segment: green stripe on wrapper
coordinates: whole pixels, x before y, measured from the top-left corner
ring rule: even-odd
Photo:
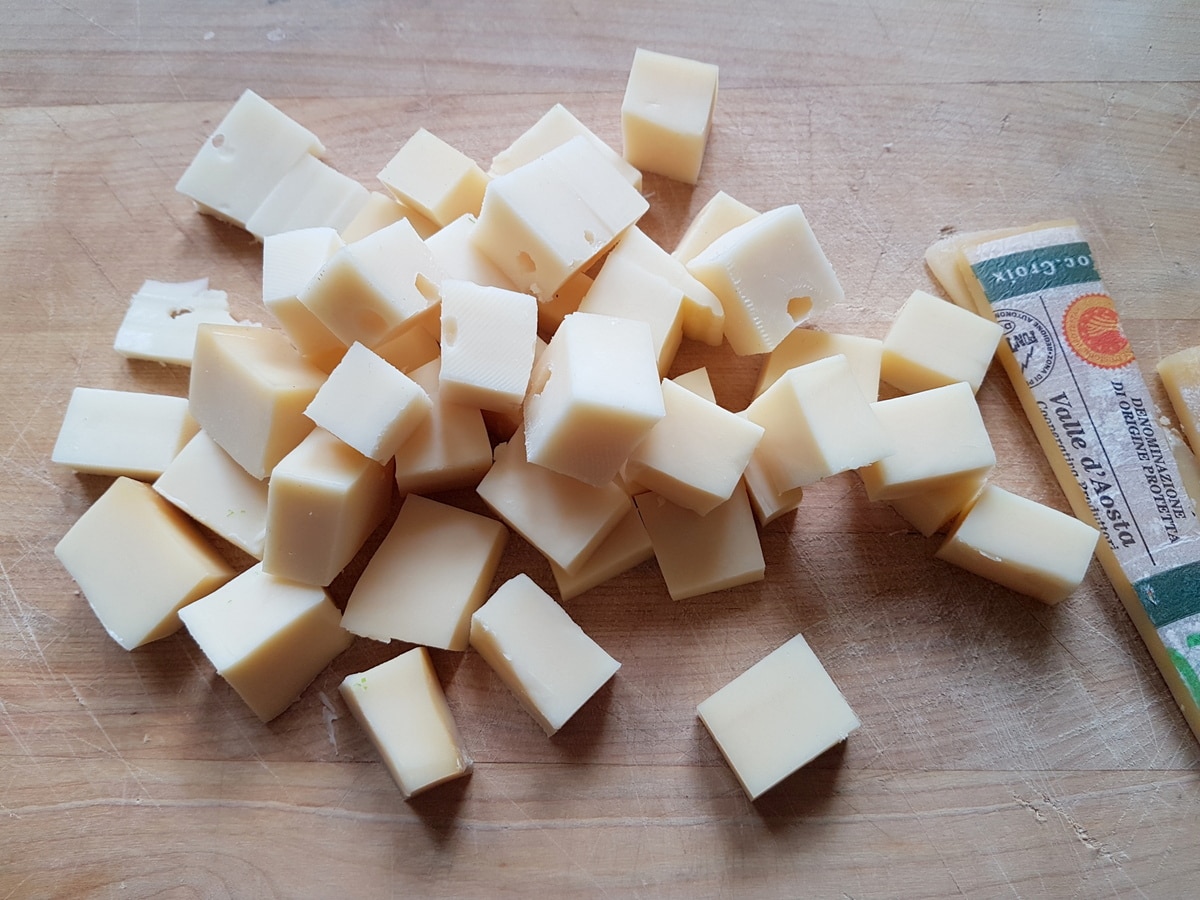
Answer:
[[[992,304],[1016,297],[1056,287],[1097,281],[1101,279],[1094,263],[1089,245],[1085,241],[1017,252],[1001,257],[984,260],[971,267]]]

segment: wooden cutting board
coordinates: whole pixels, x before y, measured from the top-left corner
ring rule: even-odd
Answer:
[[[694,188],[649,175],[644,229],[669,249],[700,206],[720,188],[758,209],[800,202],[847,292],[846,304],[822,316],[819,327],[880,337],[911,290],[934,288],[921,256],[942,234],[1074,215],[1082,224],[1145,371],[1163,354],[1200,342],[1200,8],[1191,3],[1043,3],[605,4],[182,3],[16,3],[0,9],[0,783],[0,897],[603,896],[1189,896],[1200,873],[1200,751],[1098,565],[1066,603],[1051,609],[933,560],[937,539],[924,539],[847,475],[813,486],[797,513],[762,529],[766,579],[750,586],[673,604],[652,562],[566,604],[570,613],[624,667],[556,737],[548,740],[474,653],[432,655],[476,768],[472,776],[405,803],[335,690],[341,678],[400,651],[360,639],[278,720],[261,725],[183,633],[128,654],[108,638],[53,555],[54,544],[110,481],[55,468],[48,459],[71,389],[77,385],[184,394],[187,371],[121,360],[110,347],[128,299],[144,280],[212,279],[240,317],[269,322],[258,301],[260,249],[243,233],[196,214],[173,183],[241,89],[254,88],[324,138],[332,165],[367,183],[415,129],[424,126],[485,164],[557,101],[619,149],[619,105],[634,47],[644,46],[720,64],[721,90],[701,182]],[[805,635],[864,723],[851,738],[751,805],[695,716],[695,704],[798,631]],[[1066,506],[1003,374],[995,368],[978,396],[998,453],[997,483],[1062,509]],[[689,343],[673,371],[708,365],[722,403],[737,410],[747,403],[761,360]],[[522,571],[553,590],[548,564],[514,537],[496,582]],[[365,556],[332,586],[343,603]]]

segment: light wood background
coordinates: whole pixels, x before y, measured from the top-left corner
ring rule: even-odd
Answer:
[[[921,253],[943,233],[1074,215],[1082,223],[1143,367],[1200,339],[1200,6],[1190,2],[961,2],[516,3],[6,1],[0,25],[0,897],[423,897],[496,896],[1013,897],[1195,896],[1200,875],[1200,752],[1098,565],[1064,605],[1050,609],[931,559],[937,541],[923,539],[846,475],[812,488],[798,513],[762,531],[768,575],[757,585],[672,604],[652,563],[568,603],[570,614],[624,665],[615,679],[556,737],[548,741],[474,653],[433,655],[476,767],[474,775],[405,804],[335,691],[340,678],[399,651],[360,639],[277,721],[260,724],[183,633],[128,654],[107,637],[52,554],[54,543],[109,482],[52,467],[48,457],[74,385],[184,393],[186,372],[118,359],[110,345],[128,299],[144,279],[210,278],[243,317],[259,318],[259,250],[244,234],[197,215],[173,183],[240,90],[251,86],[324,138],[332,164],[367,183],[412,132],[423,125],[485,164],[557,101],[619,148],[619,103],[637,45],[719,63],[722,85],[701,182],[694,188],[648,176],[646,232],[671,248],[692,215],[719,188],[760,209],[800,202],[843,282],[848,301],[816,324],[879,337],[913,288],[932,289]],[[804,633],[864,722],[860,731],[753,805],[747,801],[693,712],[697,702],[798,631]],[[1066,508],[1002,372],[993,370],[979,396],[999,457],[998,483]],[[747,403],[759,362],[692,344],[681,353],[676,371],[707,363],[725,405]],[[523,571],[552,589],[549,567],[515,537],[497,579]],[[344,601],[361,559],[333,587]]]

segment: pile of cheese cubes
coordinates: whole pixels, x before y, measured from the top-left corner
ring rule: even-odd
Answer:
[[[147,285],[132,304],[116,344],[122,353],[192,366],[188,399],[78,389],[53,458],[77,469],[121,476],[64,537],[56,551],[113,638],[130,650],[185,626],[215,667],[264,721],[280,714],[355,635],[418,647],[344,681],[341,691],[407,797],[471,769],[425,648],[478,651],[547,733],[554,734],[620,667],[524,574],[487,596],[511,528],[546,556],[564,600],[653,557],[676,601],[762,579],[765,567],[757,527],[798,506],[806,484],[856,469],[872,499],[885,500],[927,535],[971,508],[938,555],[1052,603],[1083,577],[1096,533],[1072,519],[984,484],[995,458],[974,397],[1000,336],[1000,327],[919,291],[908,300],[884,342],[798,327],[844,295],[799,205],[759,213],[720,192],[701,210],[672,254],[639,230],[641,169],[696,182],[716,100],[717,67],[639,49],[622,108],[625,156],[616,154],[563,107],[556,106],[484,169],[428,131],[418,130],[378,175],[386,193],[369,191],[321,162],[318,138],[250,91],[234,105],[178,183],[200,208],[263,239],[263,301],[283,330],[235,322],[208,284]],[[698,707],[748,795],[753,798],[857,728],[858,720],[799,635]],[[684,338],[766,356],[755,400],[739,413],[718,406],[704,370],[665,378]],[[396,485],[404,502],[340,613],[325,590],[387,516]],[[240,575],[230,570],[193,520],[261,561]],[[474,488],[496,518],[458,509],[426,495]],[[878,401],[880,376],[906,395]]]

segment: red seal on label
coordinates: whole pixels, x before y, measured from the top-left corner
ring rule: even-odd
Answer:
[[[1063,317],[1063,335],[1068,346],[1082,360],[1098,368],[1115,369],[1131,364],[1135,359],[1128,340],[1122,331],[1116,310],[1111,298],[1104,294],[1086,294],[1077,298],[1068,305]]]

